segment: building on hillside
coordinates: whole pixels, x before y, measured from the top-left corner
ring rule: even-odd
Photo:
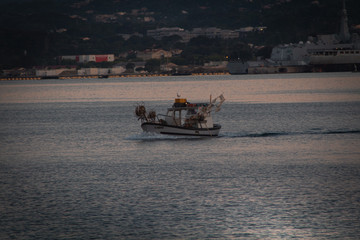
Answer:
[[[204,63],[204,66],[207,67],[226,67],[226,66],[228,62],[226,61],[211,61],[207,63]]]
[[[118,15],[112,14],[100,14],[95,16],[95,20],[96,22],[107,23],[111,23],[116,22],[118,17],[116,16]]]
[[[136,32],[135,33],[129,34],[118,34],[116,35],[120,36],[125,40],[127,40],[131,38],[132,37],[141,37],[142,39],[143,35],[143,34]]]
[[[147,36],[152,37],[157,40],[161,40],[164,37],[172,36],[174,35],[178,35],[182,37],[185,35],[183,34],[189,32],[187,31],[186,31],[182,28],[176,27],[173,27],[169,28],[159,28],[157,29],[147,30]]]
[[[173,63],[166,63],[168,64],[164,64],[160,65],[160,70],[163,72],[177,72],[178,70],[178,65],[177,65]]]
[[[203,28],[195,28],[191,31],[185,30],[181,28],[177,27],[173,27],[171,28],[161,28],[149,30],[147,32],[147,36],[148,36],[152,37],[157,40],[161,40],[163,37],[167,37],[177,35],[181,37],[183,42],[188,42],[193,38],[201,36],[205,36],[209,38],[215,38],[230,39],[237,38],[239,37],[239,33],[238,31],[216,28],[217,27]]]
[[[255,27],[250,26],[246,27],[245,27],[237,29],[234,31],[238,32],[240,38],[241,37],[245,37],[250,33],[256,32],[257,33],[262,33],[268,28],[265,26],[259,26]]]
[[[195,28],[191,31],[192,37],[205,36],[209,38],[213,38],[230,39],[238,38],[239,36],[239,32],[231,30],[224,29],[220,29],[215,27],[211,27],[209,28]]]
[[[103,62],[113,62],[115,59],[114,54],[102,54],[100,55],[75,55],[61,56],[60,59],[63,60],[71,60],[75,61],[79,63],[94,62],[98,62],[96,63]]]
[[[171,49],[172,56],[180,56],[183,51],[182,49]]]
[[[142,51],[137,53],[137,58],[140,58],[144,60],[144,61],[152,59],[156,59],[169,58],[173,56],[172,52],[171,51],[167,51],[160,49],[148,49],[144,51]]]

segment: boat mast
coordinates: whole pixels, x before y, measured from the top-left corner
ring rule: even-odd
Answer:
[[[341,41],[344,42],[344,43],[349,41],[350,39],[350,35],[348,25],[348,20],[346,8],[345,4],[345,0],[343,0],[342,2],[343,8],[342,6],[341,17],[340,29],[339,36]]]

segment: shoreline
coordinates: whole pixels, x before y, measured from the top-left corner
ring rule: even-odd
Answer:
[[[144,77],[155,77],[176,76],[197,76],[218,75],[231,75],[230,73],[222,72],[218,73],[216,72],[214,73],[202,73],[180,74],[130,74],[108,75],[93,75],[71,76],[47,76],[39,77],[35,76],[23,77],[0,77],[0,81],[5,81],[26,80],[45,80],[54,79],[58,80],[69,79],[96,79],[117,78],[123,78]]]
[[[97,79],[120,78],[131,78],[154,77],[164,77],[175,76],[173,77],[180,76],[212,76],[219,75],[217,76],[223,75],[221,76],[231,75],[235,76],[236,75],[248,75],[252,76],[257,75],[274,75],[279,74],[283,75],[301,73],[340,73],[351,72],[355,74],[360,72],[354,71],[337,71],[335,72],[300,72],[292,73],[294,72],[278,73],[259,73],[237,74],[231,74],[228,72],[218,72],[200,73],[178,74],[165,74],[167,73],[159,74],[128,74],[106,75],[98,75],[66,76],[46,76],[38,77],[34,76],[24,77],[0,77],[0,81],[13,81],[44,80],[55,80],[76,79]]]

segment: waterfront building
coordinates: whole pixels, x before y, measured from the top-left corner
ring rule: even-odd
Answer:
[[[60,59],[63,60],[71,60],[75,61],[79,63],[94,62],[98,62],[96,63],[103,62],[113,62],[115,58],[114,55],[115,54],[99,54],[95,55],[75,55],[61,56]]]
[[[294,44],[282,44],[273,48],[270,59],[263,60],[258,64],[255,62],[251,62],[233,61],[228,63],[228,69],[231,74],[252,73],[257,73],[295,72],[314,71],[352,71],[360,67],[360,38],[358,34],[354,34],[350,35],[347,20],[347,14],[345,6],[345,1],[343,1],[343,8],[341,12],[340,29],[339,34],[318,35],[315,37],[308,37],[308,41]]]

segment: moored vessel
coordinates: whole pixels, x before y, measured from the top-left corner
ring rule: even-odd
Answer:
[[[347,13],[345,4],[345,0],[343,0],[343,6],[341,11],[340,30],[338,33],[313,36],[309,36],[306,42],[301,41],[297,43],[282,44],[275,46],[272,50],[270,59],[263,59],[255,61],[247,61],[235,60],[228,63],[227,67],[230,74],[244,74],[287,73],[310,72],[315,72],[356,71],[360,66],[360,36],[356,33],[350,34],[349,30]]]

